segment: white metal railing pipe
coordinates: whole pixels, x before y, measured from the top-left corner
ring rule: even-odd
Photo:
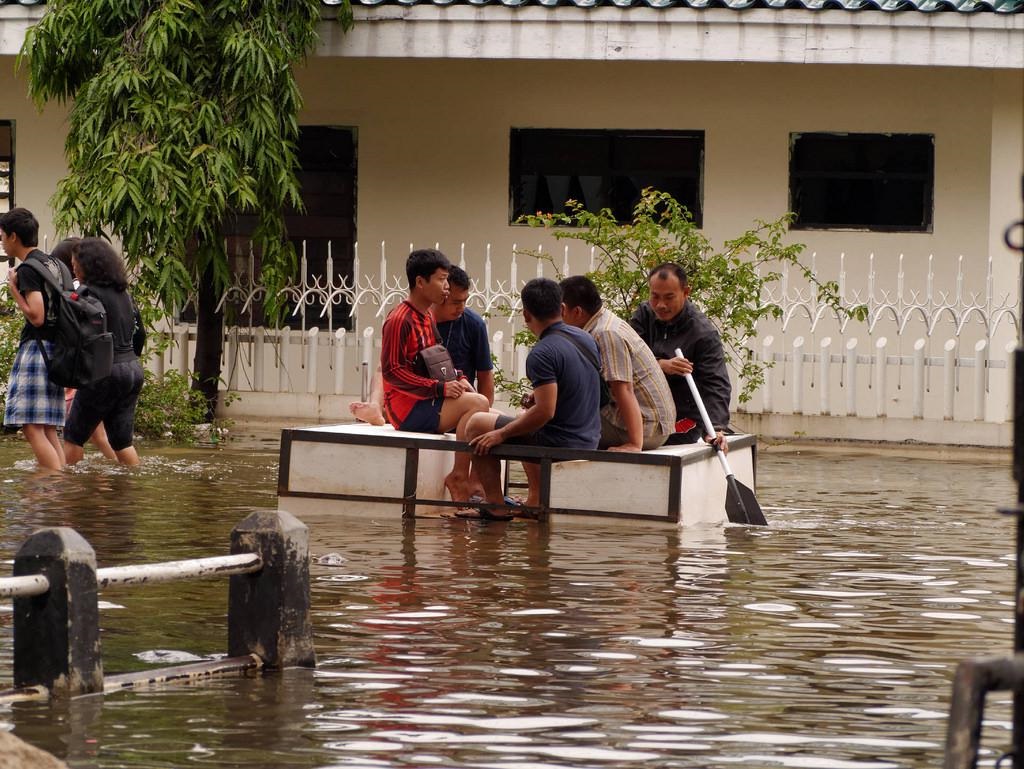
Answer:
[[[956,339],[948,339],[944,345],[944,399],[943,420],[954,420],[954,407],[956,388],[956,353],[958,344]]]
[[[857,351],[858,341],[855,337],[846,341],[845,350],[845,358],[844,362],[845,368],[846,406],[846,416],[856,416],[857,412],[856,402],[857,396],[856,374],[857,370]]]
[[[791,369],[792,379],[792,410],[794,414],[803,414],[803,393],[804,383],[803,368],[804,348],[805,340],[803,336],[799,336],[793,341],[792,352],[792,365]]]
[[[987,340],[979,340],[975,345],[974,393],[974,420],[981,421],[985,420],[987,370],[988,366],[989,348]]]
[[[875,374],[874,381],[875,389],[876,415],[880,417],[886,416],[887,412],[886,394],[887,386],[887,337],[880,337],[875,344],[876,349],[875,362]]]
[[[127,586],[193,579],[199,579],[251,573],[261,570],[263,565],[260,556],[254,552],[233,555],[165,562],[159,563],[100,568],[96,571],[98,587]]]
[[[913,372],[912,417],[916,419],[924,418],[925,372],[925,354],[926,340],[920,337],[913,345]]]
[[[826,337],[820,341],[819,352],[818,370],[819,390],[819,410],[822,415],[829,415],[831,412],[830,399],[830,379],[831,349],[832,342],[831,337]]]
[[[307,343],[305,351],[306,365],[306,392],[315,394],[317,390],[318,368],[317,363],[318,359],[319,341],[319,328],[313,327],[306,332],[307,337]]]
[[[49,589],[51,585],[45,575],[39,574],[0,578],[0,598],[23,597],[28,597],[45,594]]]
[[[764,379],[762,389],[763,396],[762,401],[762,412],[769,413],[773,411],[773,394],[772,365],[773,361],[771,348],[775,339],[772,335],[768,335],[762,342],[762,360],[768,364],[764,371]]]

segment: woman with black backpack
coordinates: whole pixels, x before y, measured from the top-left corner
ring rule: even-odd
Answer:
[[[128,282],[123,260],[106,241],[93,236],[81,239],[72,260],[75,276],[81,283],[82,288],[101,301],[107,313],[107,329],[113,336],[114,353],[110,376],[89,385],[78,387],[64,428],[64,453],[67,464],[74,464],[83,458],[83,447],[98,425],[104,424],[110,444],[119,462],[128,465],[138,465],[140,460],[133,445],[134,416],[143,381],[143,369],[133,345],[136,326],[136,313],[133,301],[127,290]]]

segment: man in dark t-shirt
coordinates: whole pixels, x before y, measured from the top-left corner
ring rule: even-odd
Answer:
[[[58,471],[64,468],[64,453],[56,431],[65,424],[64,388],[50,382],[41,346],[45,347],[47,356],[52,352],[53,328],[47,321],[50,305],[43,277],[29,266],[8,270],[7,281],[11,296],[26,319],[9,379],[4,415],[4,427],[20,427],[31,447],[40,467]],[[0,216],[0,244],[7,255],[23,263],[27,260],[38,260],[63,281],[63,274],[56,262],[36,247],[38,240],[38,221],[29,210],[18,207]]]
[[[487,503],[498,506],[504,503],[500,480],[499,460],[488,455],[490,449],[505,442],[554,447],[596,449],[601,435],[600,406],[600,377],[597,368],[587,357],[600,361],[600,352],[590,334],[561,322],[561,290],[557,282],[544,278],[537,278],[527,282],[522,291],[523,316],[526,325],[539,339],[527,358],[526,373],[533,386],[533,393],[524,404],[526,410],[515,418],[492,412],[475,413],[467,426],[466,437],[477,455],[474,464],[483,485]],[[530,484],[527,505],[539,506],[539,465],[524,462]],[[481,514],[485,517],[508,519],[510,510],[482,510]],[[589,357],[582,352],[581,346],[589,352]]]

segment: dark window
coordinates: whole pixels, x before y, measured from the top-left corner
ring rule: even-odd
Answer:
[[[930,232],[932,228],[934,175],[934,137],[930,135],[908,134],[844,134],[806,133],[791,135],[790,168],[790,208],[796,215],[793,227],[797,229],[862,229],[884,231]]]
[[[628,222],[643,189],[650,187],[668,193],[689,210],[698,226],[702,224],[702,176],[704,133],[695,131],[662,131],[511,129],[510,194],[511,221],[515,223],[521,216],[538,212],[559,213],[565,211],[567,200],[577,200],[594,213],[604,208],[610,208],[619,222]]]
[[[0,121],[0,213],[8,211],[14,206],[14,156],[13,139],[14,125],[12,121]]]
[[[285,221],[289,239],[296,249],[300,270],[304,243],[308,281],[337,284],[346,277],[351,281],[354,264],[356,180],[356,134],[354,129],[328,126],[302,126],[298,146],[299,169],[297,173],[304,211],[286,210]],[[232,271],[237,274],[249,274],[250,236],[257,222],[254,216],[237,216],[232,219],[226,233]],[[305,328],[351,328],[350,306],[347,301],[334,302],[322,317],[323,302],[305,302]],[[263,324],[262,307],[251,307],[251,311],[237,317],[242,323]],[[289,304],[285,325],[298,329],[304,323],[300,312],[293,315],[294,305]],[[327,259],[329,250],[332,261],[332,280],[327,280]],[[259,253],[253,256],[255,276],[260,274]],[[297,272],[293,281],[297,283],[302,275]],[[236,312],[243,304],[237,301]]]

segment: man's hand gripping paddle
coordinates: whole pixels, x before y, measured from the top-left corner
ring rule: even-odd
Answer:
[[[735,523],[765,526],[767,522],[752,490],[736,479],[725,455],[717,444],[713,445],[726,476],[727,488],[726,513],[730,522]],[[684,374],[685,378],[698,409],[707,435],[714,436],[716,432],[691,374]],[[681,350],[676,348],[677,357],[686,359]]]

